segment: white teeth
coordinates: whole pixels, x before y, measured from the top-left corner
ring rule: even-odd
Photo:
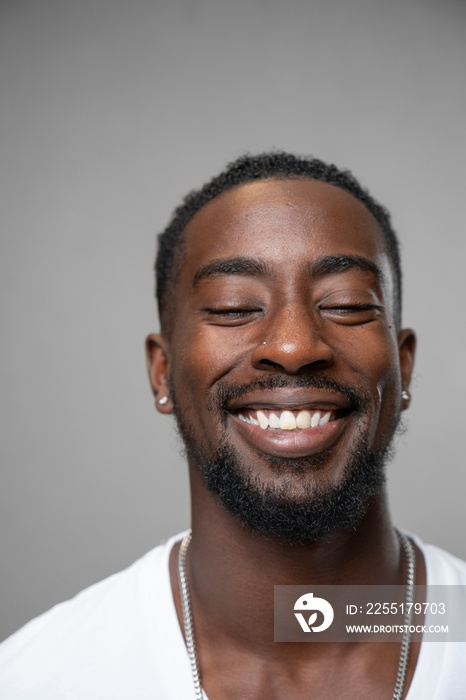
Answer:
[[[329,422],[331,416],[331,412],[328,412],[320,419],[319,424],[320,425],[324,425]]]
[[[268,420],[270,428],[280,428],[280,419],[275,413],[271,413]]]
[[[269,425],[269,422],[267,417],[262,411],[258,410],[257,413],[257,418],[259,425],[262,429],[267,429]]]
[[[320,411],[301,410],[296,416],[292,411],[288,410],[272,412],[267,415],[263,410],[258,410],[245,413],[238,413],[239,420],[257,426],[265,430],[269,428],[273,429],[290,430],[312,428],[324,425],[329,422],[333,414],[331,410],[324,414]]]
[[[310,412],[306,410],[304,410],[297,414],[296,420],[296,424],[298,428],[303,429],[311,427],[312,418]]]
[[[280,428],[284,430],[292,430],[296,428],[296,419],[291,411],[282,411],[280,418]]]
[[[256,425],[259,425],[259,422],[254,416],[250,415],[246,416],[240,413],[238,415],[239,420],[243,421],[244,422]]]

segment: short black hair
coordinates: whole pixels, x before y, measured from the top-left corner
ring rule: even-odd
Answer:
[[[339,187],[360,200],[376,219],[384,236],[388,256],[393,270],[395,282],[394,297],[395,320],[399,328],[401,323],[402,275],[398,239],[392,227],[389,213],[359,183],[349,170],[342,170],[333,165],[311,157],[300,157],[279,150],[255,155],[247,154],[230,163],[221,173],[213,178],[200,189],[190,192],[175,210],[167,227],[158,237],[158,250],[155,264],[156,280],[156,294],[161,323],[163,324],[168,305],[167,300],[170,284],[175,279],[177,268],[177,256],[181,249],[182,235],[189,221],[208,202],[225,192],[243,184],[266,179],[313,179]]]

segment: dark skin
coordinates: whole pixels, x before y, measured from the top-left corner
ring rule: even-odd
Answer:
[[[401,400],[401,391],[410,385],[416,338],[411,330],[396,328],[393,305],[393,277],[379,225],[363,204],[339,188],[312,180],[271,180],[239,186],[206,204],[193,218],[186,229],[186,249],[170,308],[170,327],[147,339],[148,370],[155,396],[169,396],[167,404],[155,403],[161,413],[172,413],[169,376],[177,396],[178,410],[189,425],[195,443],[204,454],[212,456],[223,439],[241,456],[242,469],[254,475],[262,486],[281,483],[290,502],[304,499],[304,486],[323,489],[341,483],[349,453],[362,436],[372,449],[380,448],[392,433],[399,411],[407,408],[409,401]],[[277,584],[401,584],[406,583],[406,563],[391,522],[384,490],[371,499],[365,516],[351,531],[338,531],[311,544],[291,545],[272,535],[265,538],[242,526],[205,487],[194,462],[189,461],[192,498],[192,538],[187,563],[202,684],[210,700],[303,698],[380,699],[392,697],[399,657],[398,643],[346,644],[283,644],[273,642],[273,586]],[[218,387],[244,385],[274,374],[289,377],[319,373],[362,390],[369,403],[363,416],[352,410],[323,428],[312,428],[301,432],[280,430],[281,438],[238,421],[238,411],[258,409],[325,410],[336,400],[329,391],[290,389],[251,393],[229,406],[226,419],[211,404]],[[331,448],[322,467],[298,474],[291,468],[272,469],[266,456],[289,459]],[[170,564],[174,600],[182,627],[175,547]],[[412,644],[405,695],[414,672],[419,649]],[[425,583],[424,561],[417,551],[417,584]]]

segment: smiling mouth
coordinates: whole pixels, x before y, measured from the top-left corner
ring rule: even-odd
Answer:
[[[280,387],[271,389],[267,388],[249,392],[236,400],[232,400],[225,408],[233,422],[229,424],[233,429],[234,440],[238,439],[240,444],[245,443],[256,452],[281,459],[307,457],[322,453],[335,445],[354,422],[350,416],[358,411],[357,401],[335,393],[311,387],[296,388]]]
[[[275,430],[296,431],[323,426],[330,422],[334,421],[348,411],[336,410],[288,410],[290,409],[279,410],[243,408],[235,414],[240,421],[259,427],[264,430]]]
[[[229,411],[240,436],[255,449],[263,453],[280,458],[285,457],[297,458],[313,455],[323,451],[337,442],[348,424],[347,419],[352,412],[351,408],[326,405],[323,401],[324,406],[302,407],[290,406],[286,408],[273,406],[265,407],[243,405],[235,410]]]
[[[257,454],[282,459],[308,457],[325,452],[344,439],[350,440],[364,408],[363,400],[354,389],[323,378],[316,378],[300,386],[296,381],[294,387],[288,378],[284,379],[270,377],[269,381],[236,388],[236,397],[233,392],[223,402],[226,420],[225,427],[233,443],[240,449],[247,448]]]

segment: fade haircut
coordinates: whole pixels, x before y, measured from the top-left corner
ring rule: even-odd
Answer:
[[[155,264],[156,280],[156,294],[160,318],[162,326],[168,326],[167,312],[169,308],[169,297],[173,290],[172,285],[181,266],[185,228],[194,215],[206,204],[223,193],[240,185],[266,179],[312,179],[336,186],[346,191],[362,202],[378,222],[384,237],[386,249],[394,276],[394,314],[397,327],[401,327],[402,274],[398,239],[392,227],[389,213],[359,183],[349,170],[341,170],[335,166],[314,158],[299,157],[286,152],[275,151],[254,155],[247,154],[230,163],[223,171],[198,190],[191,191],[175,210],[167,227],[158,237],[158,250]]]

